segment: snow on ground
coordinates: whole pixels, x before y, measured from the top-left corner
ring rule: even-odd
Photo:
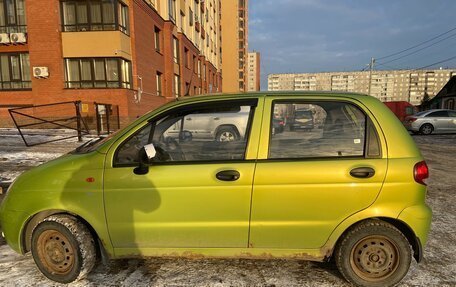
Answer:
[[[239,286],[349,286],[339,273],[334,265],[329,263],[316,263],[297,260],[196,259],[173,259],[157,258],[145,260],[115,260],[106,265],[98,264],[85,280],[66,285],[71,287],[94,286],[212,286],[216,287]],[[410,271],[399,286],[456,286],[456,180],[454,175],[456,168],[456,135],[414,136],[415,140],[418,144],[430,168],[431,177],[429,181],[428,202],[434,213],[429,242],[425,249],[424,262],[417,264],[413,261]],[[65,153],[79,145],[76,140],[70,140],[26,148],[17,134],[11,130],[0,129],[0,182],[4,178],[12,180],[22,171]],[[15,253],[0,238],[0,286],[65,286],[49,281],[37,270],[30,254],[23,256]]]

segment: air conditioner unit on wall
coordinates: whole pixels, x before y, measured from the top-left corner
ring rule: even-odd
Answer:
[[[15,44],[19,44],[26,43],[27,41],[25,33],[11,33],[10,36],[11,43]]]
[[[0,33],[0,44],[8,44],[10,43],[10,39],[9,34],[5,33]]]
[[[36,78],[48,78],[49,76],[49,72],[48,67],[33,67],[33,76]]]

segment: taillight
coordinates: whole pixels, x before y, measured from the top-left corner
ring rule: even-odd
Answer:
[[[421,184],[425,185],[427,184],[423,181],[429,177],[429,170],[427,164],[426,165],[425,161],[421,161],[414,166],[414,178],[416,182]]]
[[[417,118],[413,117],[409,118],[408,117],[408,122],[412,123],[413,122],[417,120]]]

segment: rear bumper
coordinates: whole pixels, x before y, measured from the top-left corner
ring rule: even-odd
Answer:
[[[403,122],[404,125],[407,130],[410,131],[418,132],[420,128],[420,125],[412,123]]]

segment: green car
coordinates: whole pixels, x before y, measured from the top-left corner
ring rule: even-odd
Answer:
[[[422,258],[431,220],[431,211],[425,202],[428,168],[414,142],[396,116],[377,99],[365,95],[337,93],[264,93],[191,97],[169,103],[143,116],[127,127],[109,137],[90,142],[63,156],[24,173],[11,185],[0,208],[0,222],[7,242],[12,249],[23,254],[31,251],[40,272],[54,281],[65,283],[83,278],[92,270],[98,256],[104,259],[163,256],[184,257],[278,258],[298,258],[316,261],[334,260],[343,276],[357,286],[389,286],[398,283],[408,271],[412,256],[419,262]],[[273,126],[274,114],[286,117],[299,110],[309,110],[318,124],[312,129],[275,133]],[[220,138],[199,136],[202,132],[207,133],[210,125],[212,134],[229,131],[236,136]]]

